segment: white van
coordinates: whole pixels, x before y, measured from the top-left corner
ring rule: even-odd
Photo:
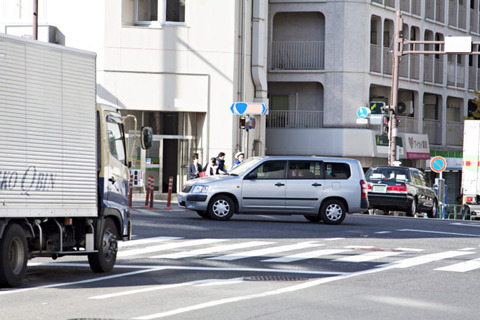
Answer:
[[[200,216],[217,220],[229,220],[234,213],[240,214],[255,213],[266,214],[297,214],[304,215],[309,221],[316,222],[323,221],[328,224],[340,224],[345,218],[347,213],[364,212],[368,210],[367,186],[361,165],[358,160],[341,158],[311,157],[252,157],[230,171],[228,175],[216,175],[187,181],[178,197],[178,202],[180,206],[197,212]]]

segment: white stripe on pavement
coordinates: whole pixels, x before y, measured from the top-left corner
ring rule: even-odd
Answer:
[[[195,256],[212,253],[231,250],[240,249],[257,246],[266,245],[274,243],[275,242],[256,241],[252,241],[248,242],[226,245],[218,246],[194,250],[167,254],[149,257],[152,258],[173,259],[177,259]]]
[[[444,267],[438,268],[433,270],[443,271],[460,272],[465,272],[474,270],[480,268],[480,258],[463,262]]]
[[[371,261],[391,256],[402,254],[404,252],[384,251],[375,251],[371,252],[345,257],[333,260],[333,261],[340,262],[350,262],[357,263]]]
[[[190,240],[178,242],[164,244],[153,246],[138,249],[134,249],[130,250],[120,251],[117,253],[117,257],[123,258],[124,257],[149,253],[165,250],[190,246],[194,246],[207,244],[220,242],[227,241],[226,239],[196,239],[194,240]]]
[[[261,256],[273,253],[277,253],[281,252],[307,248],[311,247],[320,246],[320,244],[316,244],[311,242],[300,243],[291,245],[287,245],[276,247],[272,247],[250,251],[246,251],[232,254],[215,257],[209,258],[207,259],[214,260],[230,261],[237,260],[257,256]]]
[[[157,242],[164,242],[170,240],[175,240],[182,239],[182,237],[151,237],[153,238],[137,239],[139,240],[120,241],[118,242],[118,246],[119,248],[133,246],[138,245],[149,244]]]
[[[332,255],[344,252],[350,251],[351,250],[341,249],[324,249],[320,250],[308,252],[305,252],[293,255],[288,256],[262,260],[262,262],[266,262],[287,263],[302,260],[311,259],[323,256]]]
[[[424,255],[412,258],[402,260],[379,266],[379,267],[388,266],[392,268],[406,268],[423,264],[431,262],[464,255],[472,254],[473,252],[448,251],[447,251],[445,252],[437,253]]]

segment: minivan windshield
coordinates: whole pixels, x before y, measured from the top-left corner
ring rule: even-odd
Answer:
[[[241,175],[248,171],[252,168],[256,166],[261,159],[261,158],[256,157],[252,157],[247,159],[243,162],[230,171],[229,172],[230,175],[232,175],[236,176]]]

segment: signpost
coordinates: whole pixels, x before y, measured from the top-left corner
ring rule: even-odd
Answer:
[[[437,185],[438,191],[438,196],[440,207],[441,212],[443,212],[444,201],[445,195],[445,182],[443,178],[442,177],[442,172],[446,169],[447,165],[447,163],[446,159],[440,156],[434,156],[430,161],[430,166],[431,170],[437,173],[439,173],[439,178],[435,179]],[[441,216],[443,217],[443,213]]]
[[[230,110],[231,110],[233,114],[244,115],[242,114],[253,115],[263,115],[266,113],[267,109],[264,103],[254,103],[236,102],[231,105]]]

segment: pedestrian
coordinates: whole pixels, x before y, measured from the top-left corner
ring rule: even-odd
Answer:
[[[243,152],[240,151],[236,153],[235,157],[236,159],[232,166],[232,170],[234,168],[243,162],[245,158],[245,156]]]
[[[216,159],[218,166],[218,170],[220,174],[228,174],[228,172],[226,168],[225,167],[225,154],[224,152],[220,152],[217,157]]]
[[[209,164],[206,167],[205,172],[206,176],[210,176],[217,175],[219,170],[218,164],[216,158],[214,157],[213,156],[210,160]]]
[[[200,177],[200,172],[202,172],[202,167],[200,163],[199,164],[198,154],[194,154],[192,159],[193,161],[189,166],[188,171],[189,179],[194,179]]]

